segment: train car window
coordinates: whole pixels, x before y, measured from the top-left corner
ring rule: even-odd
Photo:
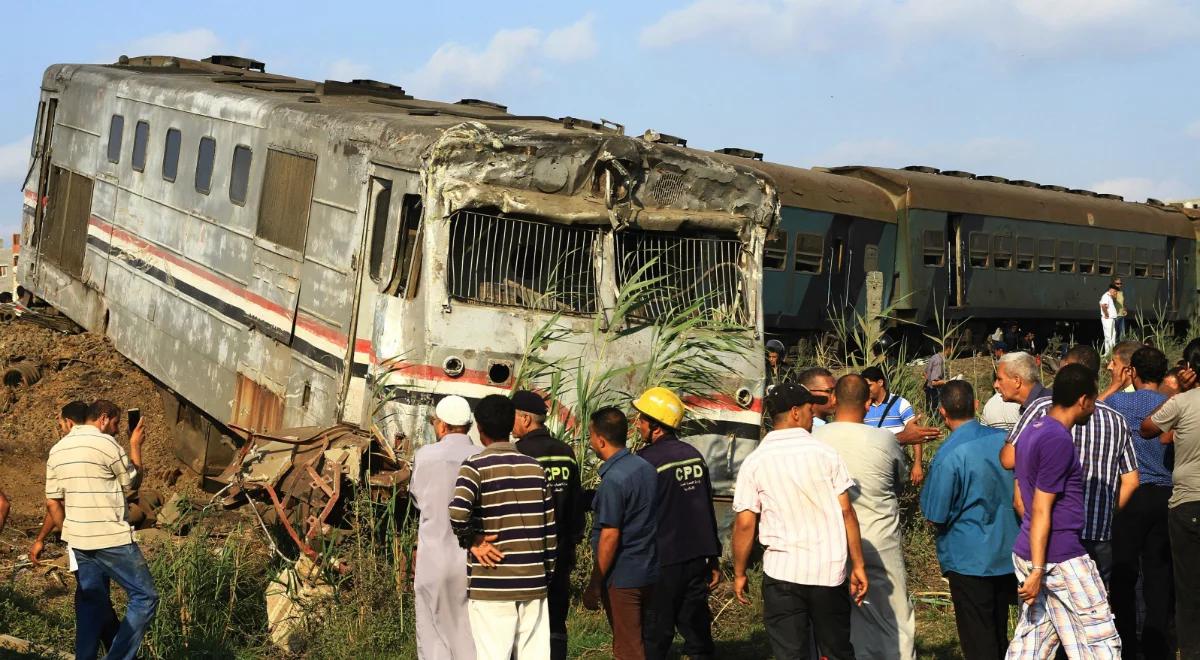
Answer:
[[[1061,240],[1057,242],[1057,270],[1061,273],[1070,273],[1075,272],[1076,260],[1076,247],[1074,241],[1063,241]]]
[[[1097,271],[1099,275],[1111,275],[1114,273],[1115,251],[1112,245],[1100,245],[1098,249],[1098,254]]]
[[[368,263],[368,274],[374,282],[381,284],[384,276],[384,257],[386,253],[391,252],[394,260],[395,237],[388,232],[391,204],[392,182],[384,178],[372,177],[371,218],[372,216],[371,241]],[[389,243],[393,249],[389,250]]]
[[[764,269],[777,270],[784,270],[787,266],[787,257],[788,253],[789,237],[787,232],[783,230],[777,230],[772,237],[768,238],[765,244],[764,249],[763,265]]]
[[[1147,277],[1149,272],[1149,249],[1138,247],[1134,251],[1133,275],[1136,277]]]
[[[263,177],[256,235],[283,247],[298,251],[304,250],[317,168],[317,159],[268,148],[265,170]],[[241,194],[243,203],[245,199],[245,184],[243,183]],[[237,163],[235,150],[235,177]]]
[[[985,233],[977,232],[971,232],[969,238],[970,265],[974,268],[987,268],[990,264],[990,235]]]
[[[242,145],[237,145],[234,150],[232,160],[229,190],[229,198],[235,205],[244,206],[246,201],[248,188],[249,176],[252,159],[252,152],[249,147]]]
[[[1152,250],[1150,253],[1149,276],[1156,279],[1162,279],[1165,277],[1166,263],[1165,251],[1161,250]]]
[[[994,235],[992,238],[992,262],[994,267],[998,269],[1011,269],[1013,264],[1013,237],[1009,235]]]
[[[132,155],[132,166],[135,171],[144,172],[149,133],[149,124],[145,121],[138,121],[135,127],[135,136]]]
[[[1038,244],[1038,254],[1037,263],[1039,272],[1055,272],[1055,241],[1052,239],[1039,239]]]
[[[1079,242],[1077,248],[1077,268],[1079,273],[1086,274],[1094,274],[1096,262],[1096,248],[1095,244],[1086,242]]]
[[[796,233],[794,271],[799,272],[811,273],[815,274],[822,272],[824,251],[824,236],[819,234]]]
[[[410,286],[415,288],[419,276],[421,256],[420,233],[423,205],[422,197],[418,194],[404,194],[401,200],[399,250],[400,259],[398,265],[394,270],[387,291],[395,295],[405,295],[411,299]]]
[[[879,247],[875,244],[869,244],[864,247],[864,271],[868,273],[872,272],[879,271]]]
[[[116,164],[120,162],[120,157],[123,135],[123,126],[124,120],[123,116],[114,114],[111,118],[107,149],[107,158],[110,163]]]
[[[195,179],[195,190],[206,195],[210,193],[212,176],[216,150],[216,141],[210,137],[201,137],[198,146]]]
[[[1122,276],[1130,276],[1132,272],[1132,248],[1124,246],[1117,246],[1117,253],[1116,274]]]
[[[940,267],[945,265],[945,241],[943,232],[930,230],[923,231],[923,265],[931,267]]]
[[[1017,270],[1032,271],[1034,267],[1035,255],[1035,239],[1028,237],[1018,237],[1016,244],[1017,249],[1016,266]]]
[[[163,179],[171,182],[175,181],[177,174],[181,140],[181,134],[179,130],[174,128],[169,128],[166,134],[162,170]]]

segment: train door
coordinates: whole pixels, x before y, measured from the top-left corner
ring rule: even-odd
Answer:
[[[40,120],[41,133],[38,139],[38,175],[33,226],[28,240],[29,246],[27,258],[32,259],[27,271],[36,290],[39,277],[39,266],[42,256],[42,243],[43,225],[46,215],[50,173],[52,140],[58,102],[57,97],[50,97],[45,101],[43,114]]]
[[[371,163],[367,184],[364,228],[359,254],[367,255],[355,262],[364,264],[358,268],[352,327],[346,362],[352,368],[346,370],[343,385],[343,420],[354,423],[360,422],[363,414],[362,404],[365,400],[365,376],[377,330],[375,326],[377,301],[380,296],[393,296],[411,299],[417,291],[420,269],[420,222],[423,210],[419,174],[413,171]]]
[[[946,306],[951,307],[962,307],[967,304],[965,259],[963,252],[964,238],[963,219],[961,215],[951,213],[947,216],[946,231],[946,253],[947,295]]]
[[[826,271],[828,275],[826,282],[827,289],[826,308],[844,310],[849,306],[853,292],[849,279],[855,258],[850,241],[851,221],[841,216],[834,216],[831,221],[826,240]]]

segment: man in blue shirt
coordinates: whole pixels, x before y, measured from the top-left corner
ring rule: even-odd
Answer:
[[[592,414],[589,429],[589,445],[603,463],[598,470],[601,480],[593,500],[593,525],[590,540],[595,560],[592,576],[583,598],[585,607],[595,610],[603,604],[613,635],[613,657],[617,660],[645,660],[642,625],[643,610],[659,577],[659,567],[656,549],[657,515],[655,496],[658,475],[650,463],[626,450],[628,419],[618,408],[606,407]]]
[[[1018,521],[1012,508],[1014,486],[1012,474],[1000,465],[998,457],[1007,435],[1003,430],[983,426],[975,419],[976,401],[971,385],[964,381],[949,381],[940,389],[940,413],[952,432],[932,460],[926,485],[921,494],[921,507],[926,517],[936,525],[936,549],[942,570],[949,583],[956,621],[964,657],[968,660],[996,660],[1003,657],[1008,645],[1007,635],[1009,606],[1015,604],[1016,586],[1011,551],[1018,532]]]
[[[1131,433],[1139,477],[1139,485],[1124,508],[1114,516],[1112,540],[1113,561],[1110,599],[1126,657],[1138,657],[1139,651],[1148,660],[1175,657],[1175,649],[1170,640],[1172,602],[1174,597],[1170,546],[1167,523],[1168,502],[1172,493],[1172,473],[1165,463],[1168,447],[1155,438],[1144,438],[1140,432],[1143,420],[1168,399],[1156,391],[1168,368],[1167,358],[1160,350],[1144,346],[1134,352],[1126,365],[1118,363],[1113,375],[1115,392],[1104,401],[1123,417]],[[1142,575],[1145,616],[1140,643],[1137,634],[1137,598],[1136,587],[1139,571]],[[1135,391],[1125,391],[1130,384]]]

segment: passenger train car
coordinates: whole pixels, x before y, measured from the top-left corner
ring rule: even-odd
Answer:
[[[569,359],[587,342],[571,341],[612,317],[617,292],[651,253],[672,268],[695,273],[708,306],[762,336],[761,249],[778,216],[778,197],[770,180],[748,164],[626,137],[620,127],[577,119],[514,115],[498,104],[469,99],[450,104],[415,99],[396,86],[367,80],[316,82],[266,73],[262,62],[223,55],[199,61],[150,55],[107,65],[54,64],[44,73],[25,201],[20,279],[24,286],[90,331],[101,333],[169,390],[168,406],[180,456],[200,473],[223,465],[225,425],[262,429],[347,423],[366,427],[383,400],[386,441],[406,435],[416,446],[427,440],[427,408],[441,394],[472,397],[508,392],[530,336],[554,318],[571,336],[547,349],[546,360]],[[763,367],[755,356],[729,359],[730,376],[712,400],[694,401],[696,414],[710,423],[686,437],[708,454],[716,488],[729,490],[736,467],[758,442]],[[636,364],[650,352],[649,324],[628,326],[607,357],[619,364]],[[659,310],[679,303],[680,291],[664,290],[651,306]]]
[[[1196,238],[1187,217],[1176,208],[1153,203],[1129,203],[1116,196],[996,177],[978,177],[966,172],[917,167],[898,169],[855,166],[834,168],[830,172],[868,182],[886,191],[899,209],[899,233],[894,294],[896,313],[903,320],[928,324],[937,314],[949,318],[973,318],[979,331],[992,320],[1020,319],[1049,328],[1054,321],[1068,321],[1084,333],[1098,333],[1099,299],[1114,276],[1123,278],[1125,298],[1132,313],[1175,321],[1188,318],[1196,289]]]
[[[763,300],[766,326],[773,335],[792,336],[808,331],[828,329],[834,316],[849,318],[855,313],[866,315],[880,313],[892,296],[897,248],[897,208],[886,191],[870,183],[850,177],[762,161],[762,154],[740,149],[724,149],[717,152],[749,160],[751,166],[772,178],[778,189],[782,206],[779,228],[769,237],[764,249]]]

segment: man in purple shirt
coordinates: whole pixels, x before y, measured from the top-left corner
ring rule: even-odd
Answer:
[[[1024,510],[1021,528],[1013,549],[1015,569],[1022,584],[1017,593],[1023,603],[1007,658],[1049,658],[1061,644],[1070,658],[1120,658],[1120,642],[1099,571],[1079,539],[1084,522],[1083,472],[1070,428],[1087,422],[1095,409],[1097,390],[1094,372],[1081,365],[1071,364],[1062,368],[1056,376],[1051,405],[1046,415],[1026,426],[1016,447],[1016,475]]]

